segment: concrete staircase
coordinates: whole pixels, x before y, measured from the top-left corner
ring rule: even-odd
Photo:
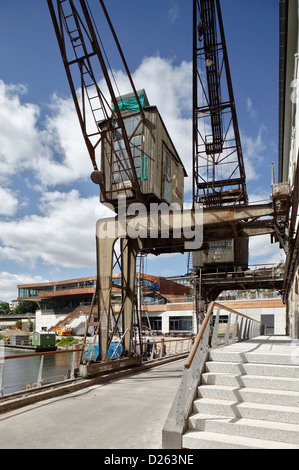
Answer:
[[[290,350],[283,353],[229,351],[224,348],[210,352],[201,384],[198,388],[198,397],[193,404],[193,412],[188,421],[188,429],[182,438],[182,447],[192,449],[299,449],[299,365],[295,364]]]

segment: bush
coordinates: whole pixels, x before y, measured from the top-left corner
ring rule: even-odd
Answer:
[[[67,349],[72,347],[73,344],[78,344],[80,341],[72,336],[66,336],[68,337],[64,337],[61,339],[57,339],[56,341],[56,345],[59,347]]]
[[[22,321],[21,320],[17,320],[15,324],[15,327],[18,329],[22,329]]]

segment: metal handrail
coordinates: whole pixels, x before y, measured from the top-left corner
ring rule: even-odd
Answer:
[[[216,302],[212,302],[209,307],[206,315],[199,331],[197,335],[192,348],[186,362],[184,368],[189,369],[192,363],[197,350],[200,344],[212,314],[213,314],[213,310],[215,303]]]
[[[73,354],[72,359],[72,363],[69,371],[71,380],[75,379],[75,371],[78,355],[83,349],[74,345],[73,349],[64,350],[56,351],[46,351],[38,353],[22,354],[8,356],[4,356],[0,357],[0,366],[3,365],[0,368],[0,397],[3,397],[3,392],[4,388],[19,387],[26,384],[18,384],[11,386],[7,387],[3,387],[4,364],[7,360],[14,359],[20,359],[40,356],[40,364],[39,369],[38,376],[33,388],[37,387],[38,389],[44,385],[43,372],[44,360],[44,356],[50,356],[62,354]],[[27,385],[26,388],[27,391]]]
[[[256,323],[266,326],[265,324],[257,320],[253,319],[252,318],[241,313],[235,310],[220,303],[216,302],[214,302],[214,306],[220,309],[226,310],[237,315],[238,316],[254,321]]]
[[[175,338],[167,339],[163,337],[159,340],[155,341],[148,341],[142,343],[145,347],[149,346],[153,346],[151,349],[150,359],[153,360],[154,358],[154,354],[156,353],[155,359],[162,359],[166,357],[172,357],[176,356],[187,355],[190,350],[192,344],[195,337],[194,335],[184,338]],[[175,347],[173,352],[172,344],[175,343]],[[178,352],[178,344],[180,344],[180,349]]]
[[[20,359],[40,356],[40,364],[37,378],[33,388],[30,387],[31,391],[44,386],[46,381],[43,378],[44,356],[53,356],[63,354],[73,354],[69,371],[68,369],[69,377],[68,381],[75,379],[75,371],[80,361],[79,358],[86,349],[75,344],[73,349],[54,351],[46,351],[38,353],[19,354],[0,357],[0,398],[3,397],[4,388],[19,387],[26,384],[18,384],[8,387],[3,387],[4,362],[10,359]],[[154,360],[155,362],[160,359],[178,357],[185,357],[189,352],[194,339],[194,335],[187,338],[172,338],[168,339],[164,338],[154,341],[150,341],[142,344],[152,346],[150,356],[146,360]],[[12,392],[16,394],[20,392]],[[26,387],[26,391],[29,392],[29,391]],[[2,361],[3,363],[1,368]]]
[[[252,318],[241,313],[231,308],[214,301],[210,304],[203,322],[194,343],[186,362],[184,366],[187,369],[189,369],[205,332],[207,326],[213,313],[214,308],[221,309],[225,310],[236,315],[259,324],[266,328],[265,324],[257,320],[252,319]]]
[[[50,355],[54,355],[70,353],[76,352],[74,353],[80,352],[85,350],[82,348],[78,348],[80,349],[71,349],[56,351],[52,351],[36,353],[29,354],[15,355],[0,357],[0,361],[12,359],[19,359],[24,358],[41,356]]]

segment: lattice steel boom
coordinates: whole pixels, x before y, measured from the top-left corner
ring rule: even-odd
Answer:
[[[222,205],[247,203],[247,197],[244,165],[231,78],[219,0],[194,0],[193,5],[194,12],[193,67],[193,205],[201,203],[205,206],[218,206]]]

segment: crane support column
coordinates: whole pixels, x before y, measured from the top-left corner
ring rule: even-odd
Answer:
[[[132,350],[131,346],[133,338],[133,318],[134,308],[137,307],[137,302],[135,290],[136,268],[136,260],[141,247],[141,241],[138,239],[123,238],[125,239],[121,239],[121,248],[122,270],[122,290],[123,314],[122,318],[123,332],[127,332],[123,341],[124,351],[124,355],[132,355]]]
[[[98,293],[98,315],[99,355],[99,359],[103,361],[109,360],[108,353],[108,348],[110,331],[111,301],[112,278],[114,245],[116,241],[116,238],[101,238],[97,237],[97,261]]]

